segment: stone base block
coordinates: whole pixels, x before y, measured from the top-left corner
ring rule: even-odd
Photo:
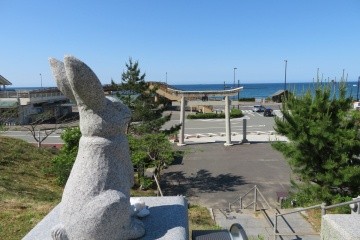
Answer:
[[[360,240],[360,214],[327,214],[322,217],[321,238],[323,240],[332,240],[336,239],[343,240]]]
[[[180,240],[188,240],[188,207],[187,202],[182,196],[177,196],[175,197],[141,197],[140,199],[144,201],[147,206],[149,207],[150,215],[142,219],[145,226],[146,232],[145,236],[142,237],[141,240],[151,240],[156,239],[167,240],[171,240],[175,239]],[[52,240],[51,235],[51,229],[60,222],[58,221],[61,202],[40,222],[22,239],[25,240],[36,240],[40,239],[45,240]]]

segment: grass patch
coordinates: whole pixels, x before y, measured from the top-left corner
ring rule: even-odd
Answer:
[[[48,170],[51,165],[51,160],[55,153],[51,150],[43,148],[37,148],[30,144],[24,141],[7,137],[0,136],[0,231],[0,239],[20,239],[26,235],[54,206],[60,202],[62,190],[56,183],[55,177],[49,174]]]
[[[56,154],[53,150],[44,148],[38,148],[21,140],[0,136],[0,235],[0,239],[13,240],[22,238],[60,202],[63,188],[56,183],[56,177],[50,174],[51,160]],[[195,205],[191,205],[188,211],[190,234],[193,229],[202,230],[213,230],[220,229],[212,219],[209,211],[207,208]],[[132,189],[131,196],[135,197],[156,195],[153,189],[145,191]]]
[[[321,228],[321,217],[322,219],[321,213],[321,209],[312,209],[307,211],[306,210],[306,215],[307,216],[303,215],[307,221],[311,224],[313,228],[316,232],[320,232]]]
[[[216,225],[214,220],[212,219],[209,211],[206,207],[202,207],[197,205],[190,205],[189,210],[188,208],[189,226],[189,236],[191,236],[192,229],[193,230],[217,230],[221,229],[220,227]]]

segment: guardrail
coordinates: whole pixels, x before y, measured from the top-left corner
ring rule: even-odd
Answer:
[[[327,207],[325,202],[321,204],[295,210],[287,213],[278,214],[276,211],[274,221],[274,227],[273,231],[274,235],[274,240],[276,240],[278,235],[279,236],[287,236],[306,235],[316,235],[318,234],[310,233],[279,233],[277,230],[278,217],[282,217],[283,216],[300,212],[308,210],[320,208],[322,216],[326,214],[326,210],[337,207],[358,203],[357,210],[359,214],[360,212],[359,210],[360,206],[360,197],[358,197],[358,198],[354,200],[341,203],[328,206]]]

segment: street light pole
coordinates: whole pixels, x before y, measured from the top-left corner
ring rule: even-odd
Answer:
[[[235,71],[237,68],[235,66],[234,71],[234,79],[233,86],[235,89]]]
[[[360,75],[358,78],[357,91],[357,101],[359,101],[359,89],[360,79]]]
[[[42,74],[40,73],[41,86],[42,89]]]
[[[240,96],[239,95],[239,90],[238,92],[238,109],[240,109],[239,104],[239,100]],[[240,80],[238,80],[238,89],[240,86]]]
[[[167,84],[167,71],[166,73],[166,86]]]
[[[283,60],[285,61],[285,73],[284,88],[284,95],[286,91],[286,87],[287,73],[287,60]]]

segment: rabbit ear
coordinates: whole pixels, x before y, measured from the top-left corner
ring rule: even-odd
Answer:
[[[57,85],[59,89],[62,93],[73,101],[75,102],[75,98],[71,89],[71,87],[66,75],[64,64],[64,63],[54,58],[50,58],[49,60],[53,74],[55,78]]]
[[[74,94],[76,100],[79,105],[86,105],[86,107],[96,110],[103,108],[106,102],[105,94],[104,93],[103,88],[99,80],[95,74],[86,64],[72,56],[65,56],[64,62],[66,74]]]

